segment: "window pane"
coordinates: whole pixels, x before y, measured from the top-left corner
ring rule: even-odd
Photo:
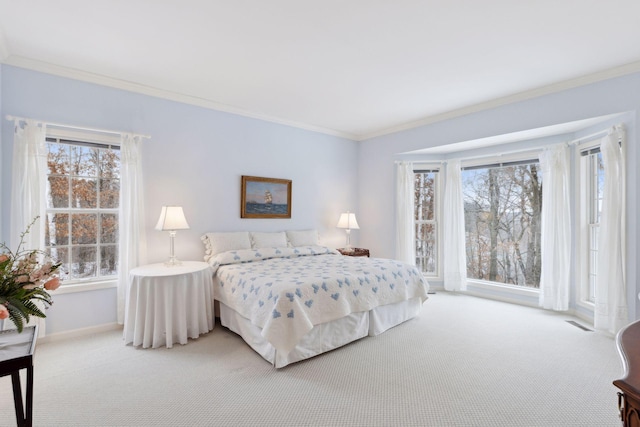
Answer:
[[[469,278],[492,281],[507,284],[539,288],[541,257],[541,229],[542,179],[536,162],[531,164],[494,168],[466,170],[462,172],[465,216],[467,263],[467,274]]]
[[[78,279],[94,277],[96,276],[97,257],[97,251],[95,246],[72,247],[71,274],[72,279]]]
[[[108,246],[101,246],[101,265],[100,274],[103,276],[117,275],[118,271],[117,246],[113,245]]]
[[[85,209],[97,207],[98,192],[97,189],[97,178],[72,178],[72,207]]]
[[[435,172],[429,172],[425,173],[415,173],[415,221],[428,220],[434,220],[435,202]]]
[[[75,176],[88,177],[98,177],[99,149],[95,148],[80,146],[70,146],[71,152],[71,169],[70,173]]]
[[[117,214],[101,214],[101,237],[100,242],[104,244],[107,243],[118,243],[118,231]]]
[[[100,157],[100,163],[99,176],[103,178],[120,178],[120,150],[101,150]]]
[[[106,209],[113,209],[119,207],[119,197],[120,183],[119,179],[106,179],[102,178],[104,179],[100,179],[100,207]]]
[[[69,173],[69,146],[64,145],[60,144],[47,144],[48,152],[47,163],[48,169],[48,173],[54,175],[65,175]]]
[[[601,215],[602,207],[603,194],[604,184],[604,169],[602,155],[599,151],[597,154],[597,165],[596,169],[597,183],[597,203],[594,205],[597,210],[596,222],[599,223]]]
[[[69,178],[62,176],[48,176],[47,199],[47,208],[69,208]]]
[[[97,243],[98,228],[97,225],[97,214],[72,214],[72,244],[93,244]]]
[[[58,270],[59,276],[62,280],[66,279],[70,271],[69,249],[65,247],[50,247],[46,252],[50,257],[53,261],[62,263]]]
[[[69,242],[69,214],[59,213],[61,214],[46,214],[45,237],[45,246],[67,245]]]
[[[599,226],[596,224],[589,226],[590,232],[590,247],[591,251],[593,251],[597,253],[598,249],[598,234]]]
[[[434,224],[416,224],[416,264],[423,272],[432,273],[436,273],[436,233]]]

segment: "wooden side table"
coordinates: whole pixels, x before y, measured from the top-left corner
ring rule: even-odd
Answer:
[[[618,393],[618,406],[620,418],[624,427],[636,427],[640,426],[640,321],[637,321],[627,326],[620,331],[616,338],[616,342],[619,353],[623,363],[624,373],[624,378],[613,381],[613,385],[620,389]]]
[[[368,249],[360,248],[354,248],[353,247],[351,251],[349,251],[348,252],[346,248],[338,248],[337,250],[343,255],[347,256],[362,257],[370,257],[370,253]]]
[[[28,327],[24,328],[22,333],[18,333],[17,329],[0,331],[0,377],[11,374],[16,418],[18,427],[32,427],[33,395],[33,358],[37,337],[37,325]],[[21,369],[27,369],[26,397],[25,406],[23,406],[22,393],[19,373]]]

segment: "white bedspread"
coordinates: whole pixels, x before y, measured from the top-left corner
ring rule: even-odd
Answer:
[[[333,249],[319,246],[307,246],[294,248],[270,248],[255,250],[242,250],[226,252],[212,257],[209,262],[217,273],[214,297],[236,311],[262,329],[262,334],[278,351],[289,352],[304,335],[316,325],[340,318],[350,313],[368,311],[378,306],[397,302],[416,297],[427,300],[428,284],[416,267],[393,260],[372,258],[343,256]]]

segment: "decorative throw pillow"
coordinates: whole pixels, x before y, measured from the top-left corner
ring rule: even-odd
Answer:
[[[275,247],[287,247],[287,238],[285,232],[251,232],[252,249]]]
[[[216,255],[216,254],[228,251],[244,249],[251,249],[251,242],[249,232],[214,232],[210,233],[207,233],[201,237],[205,245],[207,251],[207,255],[212,256]]]
[[[318,232],[315,228],[311,230],[299,230],[285,231],[289,242],[292,247],[307,246],[315,246],[319,245],[319,241]]]

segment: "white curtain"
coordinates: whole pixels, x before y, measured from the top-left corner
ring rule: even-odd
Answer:
[[[449,291],[465,291],[467,286],[464,211],[460,160],[449,160],[446,166],[446,176],[443,206],[443,241],[444,257],[443,261],[444,275],[444,288]]]
[[[543,308],[564,311],[568,310],[569,304],[571,252],[571,219],[569,189],[570,166],[569,149],[565,144],[547,148],[540,154],[540,163],[543,179],[543,186],[541,221],[541,246],[542,250],[540,288],[539,303]]]
[[[16,120],[14,124],[14,143],[13,150],[10,222],[10,244],[11,250],[15,251],[20,241],[20,236],[34,219],[39,216],[39,218],[24,237],[23,248],[29,250],[33,249],[44,250],[44,234],[46,219],[46,180],[47,170],[46,125],[30,120]],[[45,319],[31,316],[29,325],[37,324],[40,338],[46,334]],[[8,323],[5,327],[13,327],[12,321]],[[43,305],[39,304],[40,309],[44,309]],[[20,122],[25,123],[21,128]]]
[[[620,126],[611,129],[606,137],[602,139],[600,149],[602,156],[604,172],[604,180],[603,195],[598,243],[598,269],[595,293],[595,312],[594,325],[596,329],[608,331],[614,334],[627,324],[627,306],[625,272],[625,232],[626,184],[624,150],[625,140],[624,129]]]
[[[126,296],[129,284],[129,271],[135,267],[146,263],[146,237],[144,225],[144,214],[141,153],[141,137],[123,133],[121,144],[121,178],[119,220],[119,277],[117,295],[117,320],[120,325],[124,323],[126,308]]]
[[[415,240],[414,209],[415,199],[413,163],[409,162],[399,162],[397,166],[396,217],[396,259],[403,262],[415,265]]]

